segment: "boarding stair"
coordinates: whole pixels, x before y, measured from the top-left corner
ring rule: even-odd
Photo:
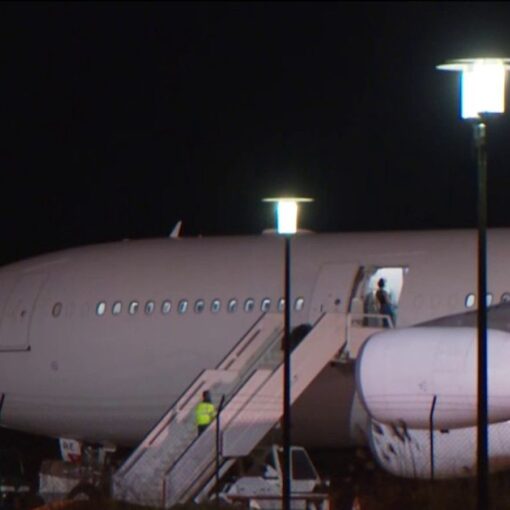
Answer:
[[[265,314],[243,338],[238,345],[216,369],[203,372],[161,420],[113,477],[113,494],[116,499],[147,505],[169,508],[175,504],[193,499],[199,501],[206,499],[216,480],[217,475],[222,476],[238,458],[249,454],[252,450],[281,418],[283,411],[283,365],[281,349],[282,314]],[[341,334],[345,325],[345,314],[328,313],[321,316],[312,329],[291,353],[291,403],[297,399],[339,349]],[[198,437],[193,422],[193,410],[204,389],[210,389],[213,395],[225,394],[225,404],[218,420],[212,424]],[[221,434],[217,435],[218,421]],[[217,456],[217,443],[221,454]]]
[[[243,335],[233,348],[214,369],[203,370],[167,411],[128,458],[114,474],[112,482],[112,494],[117,499],[147,505],[161,506],[162,498],[162,481],[165,472],[180,456],[198,435],[194,421],[194,408],[201,399],[203,391],[209,390],[214,397],[224,395],[229,399],[255,370],[272,369],[282,361],[281,344],[283,329],[281,314],[266,314],[261,315],[248,331]]]

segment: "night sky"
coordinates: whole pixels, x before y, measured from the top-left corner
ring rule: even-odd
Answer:
[[[469,227],[476,225],[475,164],[471,127],[460,119],[458,76],[434,69],[446,59],[479,56],[510,56],[510,4],[485,2],[364,3],[302,2],[36,3],[0,3],[1,246],[0,263],[70,246],[130,238],[167,236],[178,219],[183,221],[185,235],[257,234],[274,223],[268,206],[259,201],[266,196],[288,193],[315,197],[303,214],[303,226],[318,231],[378,230]],[[510,113],[489,125],[489,224],[510,227]]]

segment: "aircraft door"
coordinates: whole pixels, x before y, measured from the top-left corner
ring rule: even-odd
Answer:
[[[6,303],[1,320],[0,329],[0,351],[25,351],[29,349],[29,332],[30,324],[35,307],[35,303],[47,275],[40,273],[34,273],[21,276],[16,283]]]
[[[330,263],[322,265],[314,287],[310,312],[310,322],[315,322],[323,312],[328,312],[335,311],[343,313],[347,313],[349,309],[349,302],[355,277],[359,269],[359,265],[355,263],[341,264]]]

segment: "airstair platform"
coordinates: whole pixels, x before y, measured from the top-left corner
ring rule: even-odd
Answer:
[[[281,346],[283,319],[281,314],[264,314],[243,337],[225,359],[214,369],[204,370],[168,411],[113,477],[113,498],[133,503],[168,508],[177,503],[193,499],[198,501],[206,499],[216,480],[216,467],[221,477],[236,459],[249,454],[265,435],[283,416],[283,360]],[[338,351],[345,322],[345,314],[323,314],[312,329],[291,354],[291,401],[294,402]],[[218,419],[197,437],[193,416],[194,407],[200,401],[202,392],[207,389],[215,396],[225,395],[225,404]],[[221,449],[217,456],[217,444]],[[220,433],[216,434],[218,422]]]

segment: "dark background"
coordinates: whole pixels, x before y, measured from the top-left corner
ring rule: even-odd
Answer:
[[[1,262],[75,245],[122,239],[168,235],[177,221],[183,219],[185,235],[256,234],[274,224],[269,206],[259,202],[264,196],[291,193],[315,197],[315,203],[304,207],[302,226],[319,231],[334,231],[470,227],[476,224],[475,163],[470,125],[459,118],[459,84],[456,74],[437,71],[435,66],[451,58],[482,56],[510,56],[510,4],[485,2],[433,2],[401,3],[302,2],[38,3],[0,3],[0,206]],[[489,225],[510,227],[510,114],[489,125]]]

